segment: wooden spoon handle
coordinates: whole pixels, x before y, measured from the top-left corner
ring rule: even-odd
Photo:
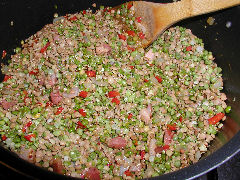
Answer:
[[[240,5],[240,0],[183,0],[175,3],[171,3],[168,5],[172,6],[172,9],[177,10],[173,12],[173,21],[179,21],[179,20],[194,16],[195,16],[212,12],[223,9],[235,6]]]
[[[189,8],[189,12],[191,16],[195,16],[212,12],[223,9],[228,8],[234,6],[240,5],[240,0],[182,0],[183,3],[187,3]]]

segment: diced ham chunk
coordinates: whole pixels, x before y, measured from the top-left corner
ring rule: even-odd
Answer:
[[[51,92],[50,96],[51,98],[51,102],[52,100],[53,104],[57,105],[58,104],[62,101],[62,97],[60,93],[59,92],[53,93],[55,92]]]
[[[108,141],[108,146],[112,148],[118,148],[116,149],[124,148],[127,144],[127,142],[124,138],[120,137],[114,137],[116,138],[112,138],[112,139]]]
[[[39,76],[38,81],[40,85],[44,85],[45,81],[45,76]]]
[[[153,52],[151,48],[145,55],[145,58],[151,61],[155,58],[155,54]]]
[[[155,148],[155,152],[158,153],[160,153],[164,150],[170,149],[168,148],[171,146],[167,145],[163,145],[165,146],[158,146]]]
[[[165,145],[169,145],[172,141],[172,140],[174,133],[174,132],[169,129],[167,129],[163,132],[165,132],[164,135],[164,143]]]
[[[47,85],[54,86],[57,82],[57,78],[55,74],[52,74],[52,75],[48,77],[45,81],[45,85]]]
[[[36,158],[36,153],[32,148],[26,149],[23,145],[20,149],[20,151],[19,156],[23,159],[32,163],[34,163]]]
[[[40,85],[45,85],[43,84],[53,86],[57,83],[57,78],[55,74],[53,74],[47,77],[45,75],[39,76],[38,80],[40,81],[38,81]]]
[[[14,106],[14,105],[18,102],[14,101],[9,102],[4,99],[4,101],[3,99],[0,103],[2,105],[3,109],[7,110]]]
[[[101,45],[96,47],[96,54],[99,54],[97,55],[102,54],[103,54],[107,53],[111,51],[111,47],[107,44],[105,44],[105,43]]]
[[[53,169],[53,171],[60,174],[64,174],[64,166],[62,165],[62,161],[58,158],[54,158],[50,163],[50,165]]]
[[[145,122],[147,124],[148,124],[152,122],[151,118],[152,112],[152,106],[149,104],[147,108],[142,109],[140,112],[140,116],[141,120]]]
[[[161,146],[157,146],[155,149],[155,150],[156,153],[160,153],[165,149]]]
[[[89,180],[100,180],[100,171],[95,167],[90,167],[85,174],[85,176],[83,176]]]
[[[70,91],[69,93],[63,93],[63,97],[68,98],[73,98],[79,95],[79,88],[77,87],[73,87]]]
[[[156,143],[156,139],[152,138],[149,143],[149,152],[150,156],[154,156],[155,154]]]

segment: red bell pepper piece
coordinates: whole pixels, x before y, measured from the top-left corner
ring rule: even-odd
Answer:
[[[208,120],[209,124],[214,125],[222,119],[225,115],[224,113],[220,113],[216,114],[216,115],[209,119]]]
[[[37,105],[42,106],[42,104],[43,103],[40,102],[36,103]]]
[[[6,50],[3,50],[2,55],[2,59],[5,58],[7,53]]]
[[[50,44],[50,42],[47,42],[45,46],[42,48],[41,47],[40,53],[44,53],[47,49]]]
[[[77,123],[77,126],[78,124],[77,128],[86,128],[85,124],[84,126],[79,120]]]
[[[187,46],[186,49],[186,51],[191,51],[192,50],[192,46]]]
[[[30,99],[30,103],[32,103],[31,99],[28,97],[28,94],[26,90],[24,90],[23,93],[25,95],[24,98],[24,102],[26,106],[26,99],[29,98]]]
[[[59,107],[57,110],[57,113],[56,111],[55,115],[59,115],[63,110],[64,108],[63,107]]]
[[[88,93],[89,92],[83,91],[82,90],[79,94],[80,97],[85,98],[87,97]]]
[[[112,164],[113,163],[107,163],[107,165],[109,168]]]
[[[171,147],[168,145],[164,145],[163,148],[165,150],[169,149]]]
[[[112,8],[108,8],[108,10],[106,11],[110,12],[114,9]]]
[[[162,82],[162,78],[158,76],[155,76],[155,77],[160,84]]]
[[[141,23],[142,19],[141,17],[137,17],[136,19],[138,23]]]
[[[140,152],[141,160],[143,160],[145,155],[145,151],[143,150],[141,151]]]
[[[176,127],[176,123],[172,124],[167,124],[167,127],[172,131],[176,130],[177,128]]]
[[[170,146],[169,145],[166,145],[162,146],[157,146],[155,149],[156,154],[157,153],[160,153],[164,150],[168,150]]]
[[[84,109],[80,109],[78,110],[80,114],[84,117],[86,117],[86,111],[85,113]]]
[[[148,82],[149,80],[148,79],[144,79],[144,82]]]
[[[127,5],[128,10],[129,9],[133,6],[132,2],[129,2]]]
[[[84,16],[86,14],[86,10],[83,10],[82,13]]]
[[[32,125],[32,121],[30,121],[26,124],[25,124],[22,130],[22,132],[26,132],[27,128],[31,126]]]
[[[164,143],[165,145],[169,145],[172,141],[174,135],[174,131],[169,130],[171,129],[167,129],[163,132],[165,132],[164,137]]]
[[[108,97],[113,98],[121,95],[120,94],[120,93],[116,91],[112,91],[108,92]]]
[[[133,116],[133,114],[131,113],[129,113],[128,117],[129,121]]]
[[[87,76],[90,77],[96,77],[96,72],[92,70],[88,71],[86,71]]]
[[[145,37],[145,36],[141,31],[139,34],[139,38],[142,39],[146,38]]]
[[[28,95],[27,91],[25,90],[23,90],[23,93],[25,96]]]
[[[127,170],[123,173],[127,176],[132,176],[132,173],[128,170]]]
[[[182,122],[183,120],[182,116],[180,116],[179,121]]]
[[[35,70],[29,72],[29,75],[37,75],[39,73],[39,69],[35,68],[37,69],[33,69]]]
[[[134,69],[134,66],[130,66],[131,69]]]
[[[53,105],[53,103],[51,102],[47,102],[46,105],[46,107],[50,106],[51,108]]]
[[[127,46],[128,50],[134,51],[135,49],[131,47]]]
[[[114,104],[118,105],[120,104],[120,100],[117,98],[113,98],[112,101],[112,103],[116,103]]]
[[[6,135],[2,135],[1,139],[3,140],[1,141],[5,141],[7,139]]]
[[[71,21],[75,21],[79,19],[75,16],[71,17],[69,20]]]
[[[132,30],[128,30],[127,33],[129,36],[135,36],[135,32]]]
[[[11,76],[7,75],[5,75],[4,78],[3,82],[6,82],[7,80],[13,78]]]
[[[137,146],[138,145],[138,141],[136,140],[135,139],[134,145]]]
[[[126,36],[121,34],[118,34],[119,39],[126,40]]]
[[[24,137],[27,141],[32,142],[32,140],[31,139],[36,137],[36,135],[34,134],[28,134],[30,135],[25,135]]]

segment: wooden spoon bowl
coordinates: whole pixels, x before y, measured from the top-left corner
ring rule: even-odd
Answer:
[[[168,28],[172,25],[184,19],[191,17],[208,13],[239,5],[240,5],[240,0],[181,0],[181,1],[170,3],[163,4],[161,3],[157,3],[142,1],[132,1],[127,4],[132,3],[134,11],[134,17],[141,17],[141,22],[138,26],[143,32],[145,34],[146,40],[145,42],[142,42],[143,46],[146,47],[152,43],[156,38]]]

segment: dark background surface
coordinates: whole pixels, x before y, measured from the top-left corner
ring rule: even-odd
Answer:
[[[223,134],[225,140],[221,141],[216,141],[211,152],[215,152],[214,154],[206,158],[206,162],[202,161],[198,166],[193,166],[185,171],[181,171],[174,177],[180,177],[182,172],[192,174],[205,171],[207,165],[212,166],[217,166],[223,161],[228,160],[232,153],[239,151],[240,138],[239,127],[239,117],[240,105],[239,101],[234,100],[240,98],[240,83],[239,79],[240,75],[240,48],[239,44],[240,40],[240,7],[237,7],[223,11],[219,13],[215,13],[183,21],[179,25],[192,29],[193,33],[204,40],[206,49],[212,51],[219,66],[223,68],[225,91],[228,97],[228,103],[232,106],[234,110],[230,115],[232,118],[227,120]],[[57,12],[60,16],[69,13],[75,13],[80,10],[90,8],[93,2],[95,2],[99,5],[109,6],[114,6],[119,4],[124,1],[116,0],[113,1],[107,0],[102,1],[98,0],[93,1],[75,0],[34,0],[0,0],[0,54],[3,49],[7,50],[7,56],[3,61],[7,61],[13,53],[13,49],[18,46],[20,46],[20,41],[27,38],[41,29],[46,24],[51,23],[55,12]],[[240,153],[237,153],[233,158],[217,168],[199,178],[199,180],[213,179],[240,179]],[[0,179],[9,179],[23,177],[23,175],[15,172],[7,166],[0,163]],[[0,146],[0,162],[9,162],[13,165],[15,160],[14,157],[6,153],[1,155],[2,151]],[[26,164],[17,162],[21,164],[14,168],[25,168],[25,172],[31,172],[35,170]],[[206,21],[209,16],[212,16],[216,19],[213,26],[209,26]],[[238,140],[237,138],[229,144],[225,144],[235,135],[238,134]],[[227,29],[226,24],[228,21],[232,23],[231,27]],[[167,0],[162,0],[158,2],[167,2]],[[43,174],[41,178],[42,180],[46,174]],[[11,26],[11,21],[13,22],[13,26]],[[232,124],[228,123],[232,121]]]

